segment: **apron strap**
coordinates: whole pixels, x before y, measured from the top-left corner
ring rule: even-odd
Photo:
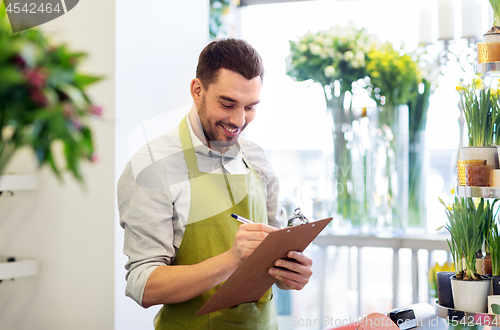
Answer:
[[[180,138],[185,159],[188,170],[199,174],[199,169],[190,135],[190,134],[187,122],[187,114],[180,123],[179,128]]]

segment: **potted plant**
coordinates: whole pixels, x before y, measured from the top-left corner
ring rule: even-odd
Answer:
[[[447,224],[443,227],[451,234],[451,239],[447,240],[455,265],[455,276],[451,276],[451,285],[455,309],[470,312],[484,313],[487,309],[487,298],[490,286],[490,279],[479,275],[476,268],[476,253],[481,250],[484,239],[484,225],[487,217],[491,215],[491,210],[492,206],[489,202],[482,199],[476,204],[472,198],[463,198],[455,197],[454,203],[447,207],[441,198],[440,202],[444,205],[448,220]]]
[[[495,241],[498,234],[498,230],[496,227],[497,225],[495,221],[498,211],[498,207],[495,213],[494,211],[494,207],[498,200],[499,199],[495,199],[491,205],[491,208],[487,210],[486,217],[484,223],[484,241],[483,245],[485,253],[485,255],[482,261],[482,269],[484,275],[493,275],[492,263],[492,259],[491,255],[492,251],[494,254],[498,253],[495,249]]]
[[[460,83],[456,90],[461,94],[460,104],[464,114],[468,131],[469,143],[469,147],[460,147],[462,160],[481,159],[486,160],[486,164],[492,166],[493,169],[499,169],[499,163],[498,152],[496,146],[500,144],[500,123],[499,94],[498,89],[489,88],[485,88],[483,80],[480,76],[476,76],[470,84]]]
[[[487,239],[488,244],[490,252],[492,269],[492,278],[493,294],[500,295],[500,235],[498,225],[495,221],[492,226]]]
[[[32,148],[40,165],[49,164],[55,174],[60,178],[63,170],[67,169],[77,180],[83,180],[80,166],[81,160],[96,161],[91,130],[88,123],[91,116],[101,116],[102,109],[92,103],[86,92],[88,86],[100,80],[100,78],[81,74],[78,70],[79,63],[86,57],[86,53],[72,52],[64,45],[52,45],[38,29],[30,29],[16,33],[12,33],[8,22],[4,3],[0,3],[0,176],[5,170],[6,166],[16,151],[23,147]],[[58,147],[62,150],[64,161],[60,163],[56,160],[55,153],[59,152]]]

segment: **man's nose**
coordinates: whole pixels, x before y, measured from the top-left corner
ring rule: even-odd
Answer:
[[[233,111],[230,118],[230,122],[231,124],[240,128],[244,126],[246,122],[246,115],[245,110],[242,106],[242,108],[238,108]]]

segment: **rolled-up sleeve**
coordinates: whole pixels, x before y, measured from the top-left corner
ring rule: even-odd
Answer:
[[[127,272],[126,276],[127,284],[125,293],[142,306],[142,299],[145,286],[152,271],[159,266],[169,265],[176,253],[173,242],[174,238],[172,197],[166,181],[166,177],[162,162],[155,162],[145,169],[138,175],[134,175],[133,167],[130,162],[126,167],[118,182],[117,193],[118,206],[120,218],[120,224],[124,229],[124,253],[129,258],[125,266]]]

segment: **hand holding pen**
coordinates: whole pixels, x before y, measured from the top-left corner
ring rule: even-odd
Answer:
[[[240,263],[250,255],[255,249],[267,236],[271,232],[276,230],[275,228],[266,224],[260,223],[255,223],[250,220],[235,214],[230,215],[235,219],[244,224],[239,226],[238,230],[236,234],[233,246],[231,249],[233,255],[237,257]]]

